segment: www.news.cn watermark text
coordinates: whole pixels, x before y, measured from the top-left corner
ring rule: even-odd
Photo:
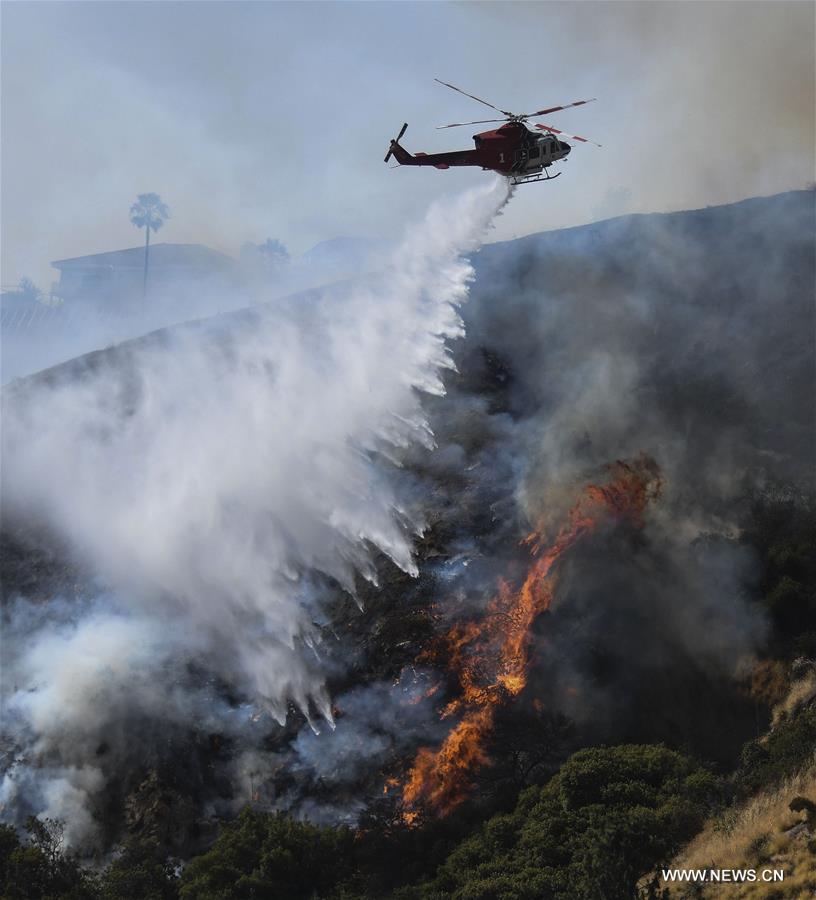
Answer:
[[[661,869],[662,878],[664,882],[717,883],[783,882],[784,878],[784,870],[768,868],[762,869],[682,869]]]

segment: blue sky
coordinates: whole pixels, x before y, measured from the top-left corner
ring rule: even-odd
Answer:
[[[624,212],[689,208],[802,186],[814,178],[814,5],[809,3],[483,3],[5,2],[2,7],[2,282],[9,285],[26,273],[46,287],[55,274],[49,260],[140,244],[126,213],[137,192],[158,191],[174,214],[157,239],[203,243],[234,254],[245,240],[281,239],[297,254],[334,235],[395,236],[436,197],[489,177],[478,170],[391,170],[381,162],[389,140],[407,120],[406,146],[415,152],[470,147],[478,127],[436,131],[436,124],[482,117],[483,107],[434,83],[438,76],[505,108],[521,111],[595,95],[599,102],[551,117],[559,127],[592,137],[604,147],[577,146],[556,182],[522,188],[494,232],[497,239],[576,224]]]

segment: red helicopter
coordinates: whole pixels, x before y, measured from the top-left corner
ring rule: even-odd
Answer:
[[[438,169],[447,169],[452,166],[478,166],[485,170],[491,170],[511,179],[514,185],[552,179],[561,174],[551,175],[546,171],[553,163],[566,158],[571,150],[571,146],[555,135],[586,143],[597,143],[584,137],[569,135],[548,124],[536,124],[535,127],[546,134],[537,134],[524,124],[527,120],[591,102],[595,99],[575,101],[564,105],[547,108],[528,114],[515,114],[499,108],[448,83],[435,79],[439,83],[475,100],[501,113],[505,118],[437,126],[443,128],[498,122],[506,123],[496,129],[473,135],[476,149],[429,154],[418,152],[412,155],[398,143],[408,127],[406,122],[396,139],[392,140],[385,160],[386,164],[393,154],[400,165],[419,166],[432,166]]]

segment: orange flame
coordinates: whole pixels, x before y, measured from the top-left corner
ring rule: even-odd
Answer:
[[[497,594],[488,604],[485,616],[481,620],[455,624],[437,643],[432,656],[444,659],[458,681],[460,694],[442,710],[442,717],[462,715],[438,749],[420,748],[402,788],[403,821],[413,825],[425,809],[440,815],[447,815],[467,798],[475,772],[490,762],[485,743],[492,729],[497,707],[517,695],[526,687],[530,658],[530,629],[538,616],[550,608],[557,583],[556,564],[565,552],[607,520],[624,519],[641,528],[647,503],[659,496],[662,486],[658,467],[649,457],[642,456],[631,462],[619,461],[607,467],[610,481],[601,485],[591,484],[585,487],[552,541],[547,544],[540,528],[522,541],[534,557],[522,586],[516,591],[502,581]]]

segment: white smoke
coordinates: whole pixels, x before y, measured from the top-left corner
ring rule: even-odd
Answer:
[[[399,448],[434,442],[421,402],[423,393],[443,393],[442,371],[453,366],[446,342],[464,331],[456,308],[465,300],[474,271],[461,254],[476,249],[489,223],[509,200],[510,187],[500,180],[432,207],[423,223],[409,230],[386,273],[310,301],[152,336],[66,375],[26,384],[5,393],[3,485],[7,521],[21,515],[47,523],[90,568],[100,582],[99,596],[88,606],[54,605],[54,618],[13,610],[3,684],[7,724],[26,759],[10,769],[0,795],[8,819],[25,811],[57,816],[81,807],[68,838],[75,843],[90,833],[86,797],[102,787],[93,766],[93,745],[137,740],[122,723],[135,711],[146,720],[176,722],[207,713],[208,696],[182,673],[186,662],[195,662],[258,703],[282,723],[292,702],[309,718],[332,718],[319,657],[320,586],[329,578],[353,593],[356,576],[375,581],[375,549],[413,574],[412,534],[422,527],[388,474]]]

